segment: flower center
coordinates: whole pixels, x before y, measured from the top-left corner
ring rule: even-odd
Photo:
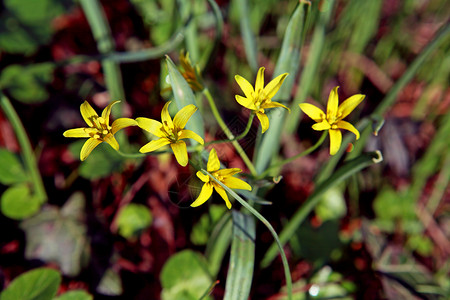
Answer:
[[[173,128],[168,125],[167,121],[164,121],[163,127],[161,129],[169,140],[173,143],[175,143],[178,139],[179,132]]]
[[[217,180],[222,182],[224,178],[224,177],[219,175],[215,173],[213,174],[214,176]]]
[[[87,129],[87,132],[92,138],[99,139],[103,140],[108,134],[112,134],[111,131],[111,126],[108,125],[106,121],[103,117],[94,116],[91,118],[92,124],[93,122],[93,127]]]

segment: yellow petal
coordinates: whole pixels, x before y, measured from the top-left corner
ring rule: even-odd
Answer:
[[[213,147],[210,152],[207,165],[207,170],[208,172],[212,172],[216,171],[220,169],[220,162],[218,158],[216,150]]]
[[[269,127],[269,121],[268,116],[263,113],[259,113],[259,111],[256,115],[260,121],[262,129],[262,133],[264,133]]]
[[[74,128],[76,129],[72,129],[66,130],[63,134],[64,137],[77,138],[88,138],[91,136],[86,132],[85,128]]]
[[[267,109],[265,108],[270,108],[281,107],[287,109],[290,113],[290,109],[284,105],[280,103],[276,102],[271,102],[273,101],[266,103],[260,106],[262,107],[259,108]]]
[[[192,104],[189,104],[181,109],[175,116],[173,120],[174,127],[179,130],[183,129],[190,118],[197,110],[196,106]]]
[[[161,117],[162,123],[167,125],[169,128],[173,129],[174,127],[171,116],[170,115],[168,111],[168,108],[170,104],[172,101],[168,101],[164,106],[161,113]]]
[[[231,209],[231,204],[229,200],[226,192],[221,186],[216,183],[214,183],[213,186],[216,191],[222,198],[225,202],[228,209]]]
[[[364,100],[365,96],[366,95],[358,94],[352,96],[347,99],[339,106],[338,111],[339,118],[342,119],[346,117],[348,115]]]
[[[136,120],[128,118],[118,118],[120,119],[116,119],[112,124],[111,132],[114,134],[120,130],[126,127],[133,126],[137,126],[138,124],[136,121]]]
[[[330,140],[330,155],[335,155],[338,151],[341,145],[342,139],[342,135],[339,129],[331,129],[329,130]]]
[[[104,141],[108,143],[113,149],[117,150],[119,149],[119,145],[116,139],[115,139],[113,134],[107,134],[109,135],[105,136]]]
[[[338,126],[338,128],[344,129],[350,131],[355,134],[356,138],[356,140],[358,140],[360,136],[360,135],[359,131],[350,123],[345,121],[340,120],[336,125]]]
[[[175,143],[171,143],[170,145],[177,161],[180,165],[184,167],[185,166],[188,164],[188,156],[187,149],[186,145],[184,141],[178,141]]]
[[[204,144],[204,140],[197,134],[194,132],[193,131],[184,129],[184,130],[181,131],[178,136],[178,139],[186,139],[188,138],[193,139],[199,143],[203,145]]]
[[[212,184],[208,182],[204,184],[199,195],[195,201],[189,206],[193,207],[197,207],[204,203],[211,197],[213,190]]]
[[[97,139],[91,138],[89,138],[84,144],[81,150],[80,155],[80,160],[83,161],[87,158],[94,148],[98,146],[102,141]]]
[[[252,187],[246,182],[238,178],[234,177],[226,177],[228,178],[224,178],[223,183],[228,187],[232,189],[239,189],[251,191],[252,189]]]
[[[284,73],[271,80],[264,89],[264,91],[266,95],[269,99],[273,98],[280,88],[283,82],[288,75],[288,73]]]
[[[253,87],[246,79],[239,75],[236,75],[235,78],[236,81],[245,95],[247,99],[252,99],[253,95],[254,92]]]
[[[197,171],[197,173],[196,174],[198,178],[204,182],[205,182],[205,183],[210,181],[210,176],[205,174],[201,171]]]
[[[264,72],[265,68],[264,67],[260,67],[257,74],[255,84],[255,93],[258,93],[263,91],[264,89]]]
[[[226,169],[222,169],[215,172],[215,174],[219,175],[220,176],[231,176],[236,174],[242,172],[242,170],[238,168],[228,168]]]
[[[168,144],[170,144],[170,140],[169,140],[165,138],[160,138],[160,139],[152,141],[140,148],[139,152],[144,153],[151,152],[160,148]]]
[[[109,118],[111,113],[111,109],[113,105],[120,102],[121,101],[116,100],[109,104],[102,112],[102,118],[105,119],[107,125],[109,125]]]
[[[323,120],[322,122],[317,123],[312,126],[313,129],[317,131],[327,130],[331,128],[331,127],[327,120]]]
[[[338,96],[338,90],[339,86],[337,86],[330,92],[327,107],[327,115],[328,119],[331,119],[336,118],[338,111],[338,101],[339,103]]]
[[[159,137],[165,137],[165,135],[161,130],[161,129],[163,125],[161,122],[151,119],[143,117],[140,117],[136,119],[137,124],[140,128],[145,130]]]
[[[80,111],[83,118],[89,127],[93,127],[94,125],[92,119],[98,117],[98,115],[92,107],[87,101],[83,101],[85,102],[80,106]]]
[[[239,95],[235,95],[235,98],[238,103],[243,106],[247,108],[252,110],[256,110],[256,107],[253,101],[253,98],[246,98]]]
[[[303,104],[299,104],[300,109],[307,115],[312,119],[317,122],[321,122],[326,116],[324,112],[322,110],[315,106],[311,104],[307,103],[301,103]]]

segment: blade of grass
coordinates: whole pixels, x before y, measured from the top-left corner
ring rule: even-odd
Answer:
[[[207,243],[205,252],[205,256],[208,261],[209,271],[213,278],[216,278],[221,266],[223,259],[231,241],[232,229],[231,214],[226,213],[216,224]]]
[[[251,215],[247,215],[234,210],[232,212],[233,228],[233,232],[229,268],[227,276],[224,300],[247,300],[249,297],[253,275],[255,255],[255,224],[254,219]]]
[[[289,100],[299,66],[301,48],[307,28],[307,24],[309,17],[310,3],[306,1],[300,1],[293,13],[287,26],[280,53],[274,72],[273,77],[277,76],[288,71],[289,74],[275,97],[274,101],[284,103]],[[267,168],[275,154],[278,150],[280,145],[281,132],[285,118],[286,111],[282,109],[272,109],[268,111],[270,127],[262,137],[260,142],[257,146],[257,151],[255,157],[255,164],[257,172],[261,173]]]
[[[378,163],[382,161],[381,152],[377,151],[364,154],[346,163],[339,169],[335,172],[325,181],[317,185],[313,193],[308,198],[304,204],[297,210],[289,221],[284,227],[279,237],[282,245],[285,245],[289,240],[308,215],[320,201],[323,194],[332,187],[335,186],[353,174],[375,163]],[[272,244],[266,253],[261,263],[261,267],[267,267],[272,261],[276,255],[278,245]]]
[[[234,191],[215,178],[215,177],[204,169],[200,170],[209,176],[218,184],[230,195],[243,206],[252,214],[262,222],[267,228],[271,233],[278,247],[282,261],[283,266],[285,275],[287,291],[288,291],[288,299],[292,300],[292,280],[287,259],[281,243],[277,234],[273,227],[267,219],[266,219],[254,208],[242,198]],[[255,229],[254,227],[252,231],[247,229],[248,233],[252,236],[254,236]]]
[[[315,80],[325,42],[326,27],[332,14],[334,5],[334,0],[330,0],[328,3],[328,9],[323,12],[319,11],[319,15],[317,23],[315,27],[309,51],[308,59],[307,59],[299,81],[297,93],[291,106],[291,112],[287,119],[285,127],[287,134],[293,134],[297,128],[302,114],[298,105],[306,100],[313,82]]]

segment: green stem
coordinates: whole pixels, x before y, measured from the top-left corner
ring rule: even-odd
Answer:
[[[283,247],[276,232],[272,226],[267,219],[266,219],[255,209],[236,193],[220,181],[216,179],[213,175],[206,171],[207,170],[202,169],[201,171],[209,176],[216,183],[220,185],[224,189],[243,206],[251,213],[263,223],[269,230],[274,238],[278,248],[281,257],[285,275],[286,283],[288,294],[288,299],[292,299],[292,280],[288,263],[287,258],[283,249]]]
[[[250,130],[252,123],[252,122],[254,118],[254,114],[251,114],[249,118],[248,122],[245,129],[241,134],[236,137],[235,137],[232,139],[217,140],[206,143],[203,146],[205,147],[210,145],[213,144],[225,143],[230,142],[237,141],[242,139],[247,135]]]
[[[120,150],[116,150],[118,154],[125,158],[130,158],[134,159],[141,158],[145,157],[146,155],[142,153],[125,153]],[[160,154],[167,153],[165,150],[164,152],[158,153],[156,154]],[[151,153],[154,154],[154,152]]]
[[[8,98],[0,92],[0,105],[14,130],[16,134],[19,143],[21,147],[22,155],[25,164],[28,170],[32,180],[34,187],[34,191],[39,199],[40,201],[44,202],[48,199],[38,167],[36,159],[29,140],[24,127],[20,119]]]
[[[282,167],[282,166],[295,160],[298,158],[305,156],[311,153],[317,149],[324,141],[327,135],[328,135],[328,131],[324,131],[319,140],[314,145],[302,152],[292,157],[282,160],[282,161],[275,164],[270,167],[259,176],[261,179],[269,174],[271,170]]]
[[[257,174],[256,170],[253,164],[245,152],[240,145],[235,139],[235,137],[229,129],[222,118],[208,89],[206,87],[203,91],[203,93],[206,97],[210,105],[213,114],[216,120],[221,128],[236,150],[241,157],[253,176],[256,176]]]

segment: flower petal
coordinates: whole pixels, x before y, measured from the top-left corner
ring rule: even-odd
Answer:
[[[140,148],[139,152],[144,153],[151,152],[160,148],[168,144],[170,144],[170,140],[169,140],[165,138],[160,138],[160,139],[152,141],[151,141],[142,147]]]
[[[178,141],[175,143],[171,143],[170,145],[172,149],[176,159],[179,164],[184,167],[185,166],[188,164],[188,156],[186,144],[184,141]]]
[[[204,203],[211,197],[213,190],[212,184],[208,182],[204,184],[199,195],[195,201],[189,206],[193,207],[197,207],[203,204]]]
[[[113,149],[117,150],[119,149],[119,145],[113,134],[107,134],[109,135],[105,136],[103,140],[109,144]]]
[[[226,192],[221,186],[216,183],[213,184],[214,188],[218,194],[222,197],[225,202],[228,209],[231,209],[231,204],[228,198],[228,196]]]
[[[206,183],[206,182],[210,182],[210,176],[205,174],[201,171],[197,171],[197,173],[196,174],[199,179]]]
[[[98,139],[90,138],[89,138],[84,144],[81,150],[80,155],[80,160],[83,161],[87,158],[94,148],[98,146],[102,141]]]
[[[81,114],[83,118],[89,127],[93,127],[94,125],[92,119],[98,117],[98,115],[92,107],[87,101],[84,101],[82,105],[81,103],[80,110]]]
[[[199,143],[203,145],[204,144],[204,140],[199,135],[194,132],[193,131],[184,129],[180,133],[179,131],[178,139],[186,139],[188,138],[193,139]]]
[[[337,117],[338,109],[338,101],[339,103],[338,96],[338,90],[339,86],[336,86],[330,93],[329,95],[327,107],[327,115],[328,119],[332,119]]]
[[[189,104],[181,109],[175,116],[173,120],[174,127],[179,130],[183,129],[190,118],[197,110],[198,109],[195,105],[191,104]]]
[[[266,108],[270,108],[281,107],[287,109],[290,113],[290,109],[284,105],[280,103],[276,102],[272,102],[271,100],[271,102],[263,104],[262,106],[261,104],[261,108],[266,109]]]
[[[338,108],[338,114],[340,119],[344,118],[348,115],[364,100],[365,96],[361,94],[357,94],[350,97],[343,102]]]
[[[236,75],[235,78],[236,81],[245,95],[247,99],[252,99],[253,95],[254,92],[253,87],[246,79],[239,75]]]
[[[116,100],[109,104],[102,112],[101,118],[105,119],[107,125],[109,125],[109,118],[111,113],[111,109],[113,105],[120,102],[121,101]]]
[[[174,127],[171,116],[170,115],[168,111],[168,108],[170,104],[172,101],[168,101],[164,106],[161,113],[161,117],[162,123],[169,127],[169,128],[173,129]]]
[[[359,131],[350,123],[345,121],[340,120],[336,125],[340,128],[350,131],[355,134],[356,138],[356,140],[358,140],[360,136],[360,135]]]
[[[138,117],[140,118],[136,118],[137,125],[142,129],[143,129],[159,137],[165,137],[165,135],[161,130],[161,129],[163,125],[161,122],[151,119],[143,117]]]
[[[126,127],[133,126],[137,126],[138,124],[136,120],[129,118],[118,118],[120,119],[116,119],[112,124],[111,132],[114,134],[120,130]]]
[[[63,134],[64,137],[77,138],[89,138],[90,136],[88,132],[86,132],[85,128],[73,128],[75,129],[70,129],[65,131]]]
[[[335,155],[338,151],[341,145],[342,139],[342,135],[339,129],[331,129],[329,130],[330,140],[330,155]]]
[[[222,169],[215,172],[215,174],[219,175],[220,176],[231,176],[236,174],[242,172],[242,170],[238,168],[228,168],[226,169]]]
[[[254,105],[253,98],[249,97],[248,98],[240,96],[241,95],[235,95],[235,98],[238,103],[243,106],[247,108],[252,110],[256,110],[256,106]]]
[[[216,171],[220,169],[220,162],[218,158],[216,150],[213,147],[210,152],[207,164],[207,170],[208,172],[212,172]]]
[[[258,93],[263,91],[264,89],[264,72],[265,68],[264,67],[260,67],[257,74],[255,84],[255,93]]]
[[[312,119],[317,122],[320,122],[326,118],[326,116],[324,112],[319,108],[311,104],[307,103],[301,103],[303,104],[299,104],[300,109],[307,115]]]
[[[228,187],[232,189],[239,189],[251,191],[252,189],[252,187],[246,182],[238,178],[229,176],[231,177],[228,177],[223,179],[223,183]]]
[[[259,113],[259,111],[256,115],[260,121],[262,129],[262,133],[264,133],[269,127],[269,121],[268,116],[263,113]]]
[[[331,127],[327,120],[323,120],[322,122],[317,123],[312,126],[313,129],[317,131],[321,131],[330,129]]]
[[[264,91],[266,95],[269,99],[272,98],[273,98],[280,88],[283,82],[288,75],[288,73],[284,73],[271,80],[264,89]]]

